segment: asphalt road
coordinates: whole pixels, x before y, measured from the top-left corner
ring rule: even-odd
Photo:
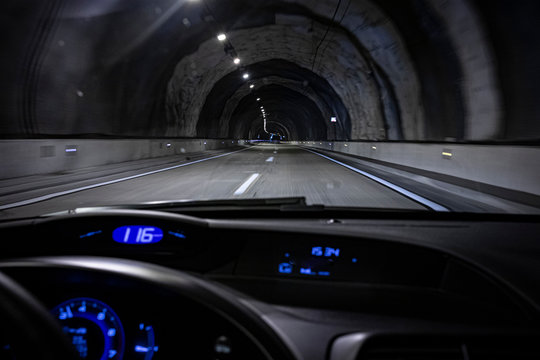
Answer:
[[[334,206],[349,206],[379,208],[410,209],[426,209],[426,207],[390,188],[349,169],[328,159],[295,146],[272,144],[261,144],[240,151],[193,163],[188,162],[176,168],[168,165],[165,170],[145,175],[145,169],[137,171],[140,176],[79,191],[76,184],[66,194],[4,211],[22,216],[42,214],[80,207],[135,203],[151,201],[258,198],[305,196],[308,204],[322,204]]]

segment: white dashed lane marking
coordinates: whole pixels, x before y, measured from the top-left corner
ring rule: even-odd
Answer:
[[[249,187],[259,176],[259,174],[258,173],[254,173],[240,186],[238,187],[234,193],[234,195],[240,195],[244,193]]]

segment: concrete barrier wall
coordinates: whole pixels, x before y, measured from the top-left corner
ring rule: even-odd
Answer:
[[[290,142],[295,144],[350,154],[410,167],[434,172],[523,192],[540,195],[540,147],[530,146],[484,145],[449,144],[427,144],[371,142]]]
[[[23,140],[0,140],[0,156],[1,164],[0,179],[11,178],[39,174],[53,173],[95,166],[135,160],[168,156],[232,147],[244,143],[243,141],[231,140],[216,140],[194,139],[177,140],[163,139],[138,139],[134,140],[128,139],[101,140],[79,139],[53,139],[33,140],[27,139]]]

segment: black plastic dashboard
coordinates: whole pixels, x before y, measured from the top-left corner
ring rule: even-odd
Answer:
[[[535,262],[527,262],[537,248],[534,241],[540,227],[534,220],[518,223],[415,220],[310,219],[212,219],[150,211],[111,210],[7,223],[0,228],[2,259],[52,256],[97,256],[115,259],[131,259],[192,273],[225,288],[258,313],[291,349],[297,358],[327,358],[340,335],[361,333],[365,337],[350,346],[355,355],[368,334],[402,334],[451,333],[454,337],[492,333],[536,336],[538,328],[538,306],[535,289],[526,285],[538,281],[530,271]],[[188,299],[179,299],[155,287],[81,270],[63,271],[48,269],[36,279],[35,273],[17,270],[15,278],[30,290],[54,312],[64,301],[82,299],[114,309],[123,320],[126,346],[132,353],[124,358],[149,358],[148,354],[169,358],[166,354],[195,353],[195,349],[203,349],[200,358],[216,356],[216,346],[223,351],[231,350],[230,338],[235,339],[235,354],[219,353],[220,358],[241,358],[261,351],[229,319],[218,316]],[[515,242],[512,253],[500,253],[500,246],[508,250],[509,244],[502,241],[518,227],[521,238]],[[520,251],[524,253],[519,264],[513,261]],[[75,301],[73,308],[82,306],[82,302]]]

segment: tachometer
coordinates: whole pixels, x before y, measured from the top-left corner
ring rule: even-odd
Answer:
[[[124,353],[125,339],[123,327],[120,320],[111,307],[100,301],[89,298],[77,298],[66,301],[52,309],[52,314],[59,320],[64,332],[68,335],[81,358],[88,359],[104,360],[109,359],[122,359]]]

